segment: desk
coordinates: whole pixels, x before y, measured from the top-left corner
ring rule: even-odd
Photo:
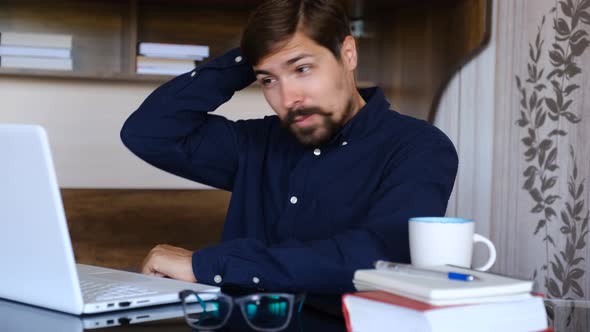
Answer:
[[[590,331],[590,301],[582,300],[573,301],[549,299],[545,301],[547,312],[555,332],[568,331],[574,332],[585,331]]]
[[[141,331],[150,332],[163,331],[178,332],[182,331],[191,332],[190,327],[185,323],[180,305],[175,305],[158,307],[141,310],[125,311],[109,314],[80,317],[61,313],[5,300],[0,300],[0,331],[22,332],[36,330],[69,332],[98,331],[112,332],[119,331]],[[546,300],[546,305],[553,314],[552,324],[555,332],[567,331],[576,332],[590,330],[590,301],[580,301]],[[289,326],[283,331],[290,332],[320,331],[331,332],[345,332],[346,330],[343,318],[323,312],[305,305],[298,318],[294,317]],[[241,319],[240,315],[236,313],[231,318],[227,327],[219,331],[253,331]],[[145,322],[121,326],[128,318],[137,319],[138,317]],[[94,324],[105,325],[110,321],[111,327],[97,329]]]
[[[147,309],[124,311],[113,313],[80,317],[57,312],[0,299],[0,330],[13,332],[44,331],[77,332],[88,331],[104,332],[127,331],[167,331],[174,332],[179,331],[190,332],[191,328],[186,323],[183,317],[183,312],[180,305],[161,306]],[[345,332],[346,330],[343,318],[320,311],[305,305],[298,318],[294,316],[289,325],[284,331],[296,332],[313,331],[338,332]],[[253,331],[241,318],[241,313],[234,311],[226,327],[219,331]],[[127,324],[128,319],[134,320],[138,319],[143,322],[121,326],[121,324]],[[111,327],[100,328],[107,325]]]

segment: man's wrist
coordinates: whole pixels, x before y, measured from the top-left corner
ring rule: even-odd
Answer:
[[[191,77],[195,79],[210,79],[209,75],[218,73],[222,75],[222,77],[216,79],[214,83],[221,85],[224,89],[228,89],[232,92],[241,90],[252,84],[256,79],[252,66],[250,65],[242,55],[239,48],[234,48],[204,64],[197,67],[194,71],[190,73]]]

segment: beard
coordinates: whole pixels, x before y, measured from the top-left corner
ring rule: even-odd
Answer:
[[[301,108],[294,110],[289,110],[286,117],[282,122],[282,126],[290,131],[301,144],[308,146],[319,146],[329,141],[345,124],[349,119],[352,109],[352,100],[349,100],[340,120],[337,121],[332,118],[333,113],[328,112],[316,107],[305,108]],[[297,117],[314,115],[314,114],[319,115],[322,119],[320,123],[305,127],[299,127],[295,125],[295,120]]]

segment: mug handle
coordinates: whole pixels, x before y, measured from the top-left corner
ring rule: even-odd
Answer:
[[[489,252],[489,256],[487,261],[484,265],[473,269],[481,271],[486,271],[492,267],[495,262],[496,258],[496,250],[494,245],[490,240],[483,236],[476,233],[474,233],[473,238],[473,242],[475,243],[480,242],[484,244],[488,247]]]

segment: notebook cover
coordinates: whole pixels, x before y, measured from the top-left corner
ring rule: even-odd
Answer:
[[[382,291],[364,291],[366,292],[361,292],[346,294],[343,295],[343,299],[348,296],[354,296],[385,303],[408,308],[422,312],[434,309],[450,307],[451,306],[437,306],[422,302],[416,300]]]
[[[528,298],[532,290],[533,282],[506,277],[495,274],[443,266],[431,268],[447,272],[451,271],[471,274],[477,277],[477,280],[468,282],[438,278],[432,278],[410,275],[406,275],[391,271],[370,269],[356,271],[354,275],[354,283],[358,291],[380,290],[434,305],[444,305],[507,301]]]

